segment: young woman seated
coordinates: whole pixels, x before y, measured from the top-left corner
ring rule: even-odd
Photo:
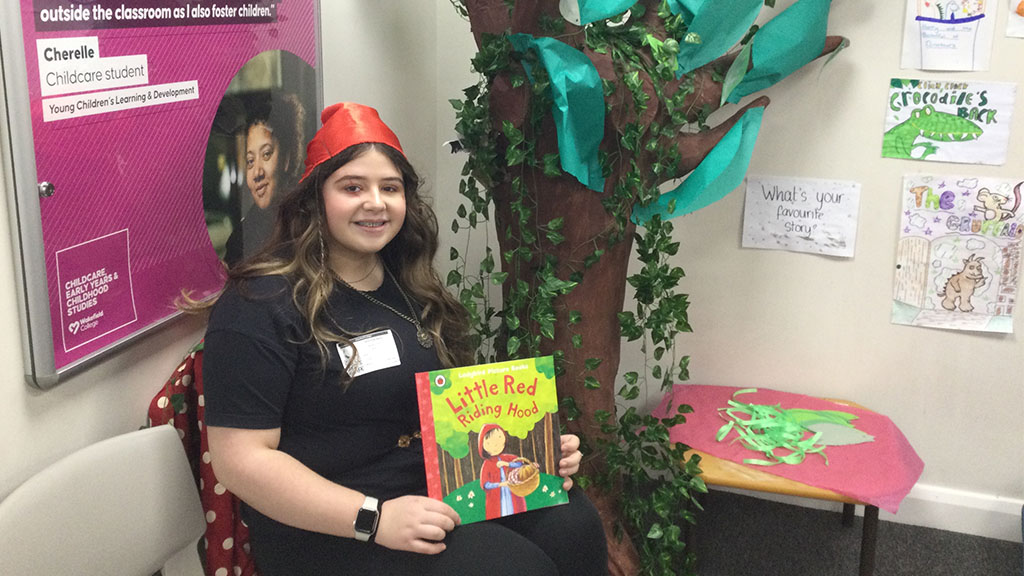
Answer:
[[[419,428],[414,373],[471,363],[473,355],[466,345],[466,318],[461,306],[445,289],[432,263],[438,245],[436,217],[419,194],[419,181],[398,140],[371,107],[341,102],[322,111],[322,126],[308,146],[303,177],[281,202],[274,233],[263,251],[232,269],[227,285],[212,310],[204,351],[205,414],[212,465],[222,484],[243,501],[242,515],[250,530],[251,551],[261,576],[388,575],[594,576],[606,573],[607,552],[602,526],[593,506],[571,480],[581,461],[578,437],[562,435],[559,469],[570,503],[463,526],[449,505],[427,497],[422,445],[418,439],[407,441]]]

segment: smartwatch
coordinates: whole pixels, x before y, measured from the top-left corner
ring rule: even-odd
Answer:
[[[357,514],[354,524],[354,536],[356,540],[364,542],[370,541],[374,537],[377,530],[380,512],[379,503],[378,499],[367,495]]]

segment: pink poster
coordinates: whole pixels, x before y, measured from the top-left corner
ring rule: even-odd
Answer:
[[[175,314],[175,302],[184,289],[195,299],[214,294],[223,284],[223,261],[237,261],[257,243],[250,236],[274,219],[266,214],[300,170],[304,142],[315,127],[318,102],[316,1],[312,0],[131,0],[103,1],[21,0],[21,17],[37,180],[51,185],[39,199],[54,362],[57,372]]]

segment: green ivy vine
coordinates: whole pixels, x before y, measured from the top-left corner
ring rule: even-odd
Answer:
[[[624,126],[615,147],[605,145],[600,159],[604,175],[621,174],[610,193],[599,199],[616,224],[597,239],[581,268],[560,279],[556,259],[541,249],[542,240],[556,246],[562,242],[563,216],[539,223],[529,189],[545,185],[526,179],[526,168],[554,177],[563,175],[557,154],[538,155],[536,144],[552,104],[547,76],[533,53],[515,53],[505,35],[486,36],[471,63],[481,80],[464,90],[463,98],[449,101],[456,111],[459,140],[468,153],[458,190],[464,199],[450,228],[457,235],[465,235],[464,249],[451,248],[447,281],[469,313],[479,363],[540,355],[543,343],[554,339],[556,330],[570,330],[572,347],[583,348],[585,335],[575,330],[582,317],[579,311],[569,311],[567,326],[556,323],[556,300],[574,289],[609,246],[625,240],[632,208],[652,203],[660,196],[658,185],[675,171],[681,159],[676,148],[662,143],[681,131],[704,131],[709,110],[686,110],[684,101],[694,90],[691,79],[669,95],[662,88],[675,79],[677,42],[657,40],[643,24],[643,5],[637,4],[629,22],[619,27],[589,26],[580,31],[589,50],[611,55],[619,78],[631,97],[636,119],[652,104],[642,85],[641,72],[652,78],[657,105],[667,112],[666,124],[633,122]],[[619,413],[581,414],[574,398],[564,398],[562,408],[568,419],[594,418],[606,437],[585,440],[587,450],[601,450],[608,464],[606,472],[579,481],[584,486],[623,490],[623,514],[646,575],[693,574],[695,557],[685,546],[684,530],[695,522],[699,494],[708,491],[699,475],[699,457],[685,459],[686,445],[669,442],[669,428],[684,421],[689,406],[667,419],[657,419],[628,404],[650,389],[668,390],[672,385],[688,379],[689,356],[678,354],[673,342],[679,334],[692,331],[688,319],[688,296],[678,290],[685,271],[671,262],[681,247],[673,238],[673,224],[656,217],[632,234],[640,269],[625,279],[635,292],[635,306],[618,314],[622,338],[639,344],[645,364],[623,373],[617,391]],[[526,122],[520,129],[506,121],[496,130],[489,107],[488,89],[496,75],[507,73],[514,87],[530,86],[531,96]],[[467,259],[474,238],[490,235],[474,231],[490,222],[498,185],[506,185],[512,220],[503,233],[513,246],[500,253],[486,241],[483,260],[471,266]],[[662,2],[659,13],[671,38],[685,38],[686,24]],[[540,25],[554,36],[564,33],[564,21],[545,21]],[[564,351],[555,351],[556,373],[564,374]],[[592,376],[586,376],[583,388],[596,389],[603,385]],[[621,88],[605,79],[606,98]],[[492,297],[492,286],[505,288],[505,299]],[[600,365],[602,358],[589,358],[585,367],[589,371]],[[654,160],[642,167],[635,160],[640,152]],[[467,15],[461,1],[451,0],[458,12]],[[523,76],[523,63],[531,69],[531,78]]]

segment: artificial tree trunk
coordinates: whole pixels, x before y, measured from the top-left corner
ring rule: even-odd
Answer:
[[[558,320],[554,340],[543,340],[541,352],[563,351],[565,372],[559,379],[559,395],[573,397],[583,417],[569,423],[569,429],[589,439],[608,438],[592,416],[599,409],[615,414],[615,383],[619,368],[621,337],[617,313],[623,310],[628,265],[633,246],[634,223],[627,221],[626,230],[617,230],[616,218],[601,204],[601,194],[587,188],[570,175],[547,177],[541,168],[525,166],[521,176],[534,209],[532,225],[564,216],[563,241],[555,245],[541,235],[531,248],[538,254],[553,254],[557,259],[560,279],[584,269],[584,259],[598,249],[605,251],[598,262],[587,270],[578,286],[556,302]],[[636,118],[632,96],[623,86],[611,57],[585,48],[581,28],[568,24],[558,39],[585,53],[602,77],[620,88],[605,101],[610,108],[605,120],[603,150],[616,152],[610,175],[606,177],[605,195],[609,193],[633,160],[643,173],[654,159],[647,152],[631,155],[618,145],[623,129],[629,122],[669,124],[665,111],[658,108],[653,79],[642,73],[643,90],[651,97],[642,117]],[[478,48],[485,34],[525,33],[538,37],[548,35],[540,25],[543,18],[560,19],[557,0],[518,0],[511,6],[506,0],[464,0]],[[587,490],[601,515],[609,547],[609,572],[614,576],[637,574],[640,570],[638,555],[629,538],[614,536],[626,530],[620,514],[620,490]],[[676,148],[682,157],[676,172],[661,177],[665,181],[683,177],[696,167],[749,108],[768,106],[768,98],[763,96],[751,101],[722,123],[706,131],[680,134],[663,140],[663,145]],[[519,68],[494,76],[489,87],[492,128],[499,134],[505,121],[522,130],[527,118],[531,93],[529,85],[514,86],[510,75],[524,72]],[[688,119],[696,123],[698,111],[719,108],[723,86],[712,78],[722,78],[736,55],[727,55],[691,73],[695,88],[683,107],[694,112]],[[521,246],[519,222],[510,205],[513,197],[508,180],[495,183],[491,191],[502,252]],[[554,122],[549,118],[542,126],[536,141],[536,156],[559,152]],[[644,19],[651,34],[664,41],[666,34],[657,12],[658,0],[640,0],[647,9]],[[592,453],[585,458],[582,473],[591,474],[607,466],[600,454]],[[516,279],[535,285],[536,274],[528,268],[505,269]],[[829,36],[824,53],[834,52],[843,39]],[[583,387],[585,376],[596,377],[602,386],[594,390]],[[580,312],[581,321],[568,330],[568,311]],[[680,88],[680,80],[661,86],[667,95]],[[595,370],[585,369],[587,358],[603,359]],[[573,333],[583,334],[582,347],[575,347],[570,340]],[[618,231],[613,242],[608,242],[611,230]]]

